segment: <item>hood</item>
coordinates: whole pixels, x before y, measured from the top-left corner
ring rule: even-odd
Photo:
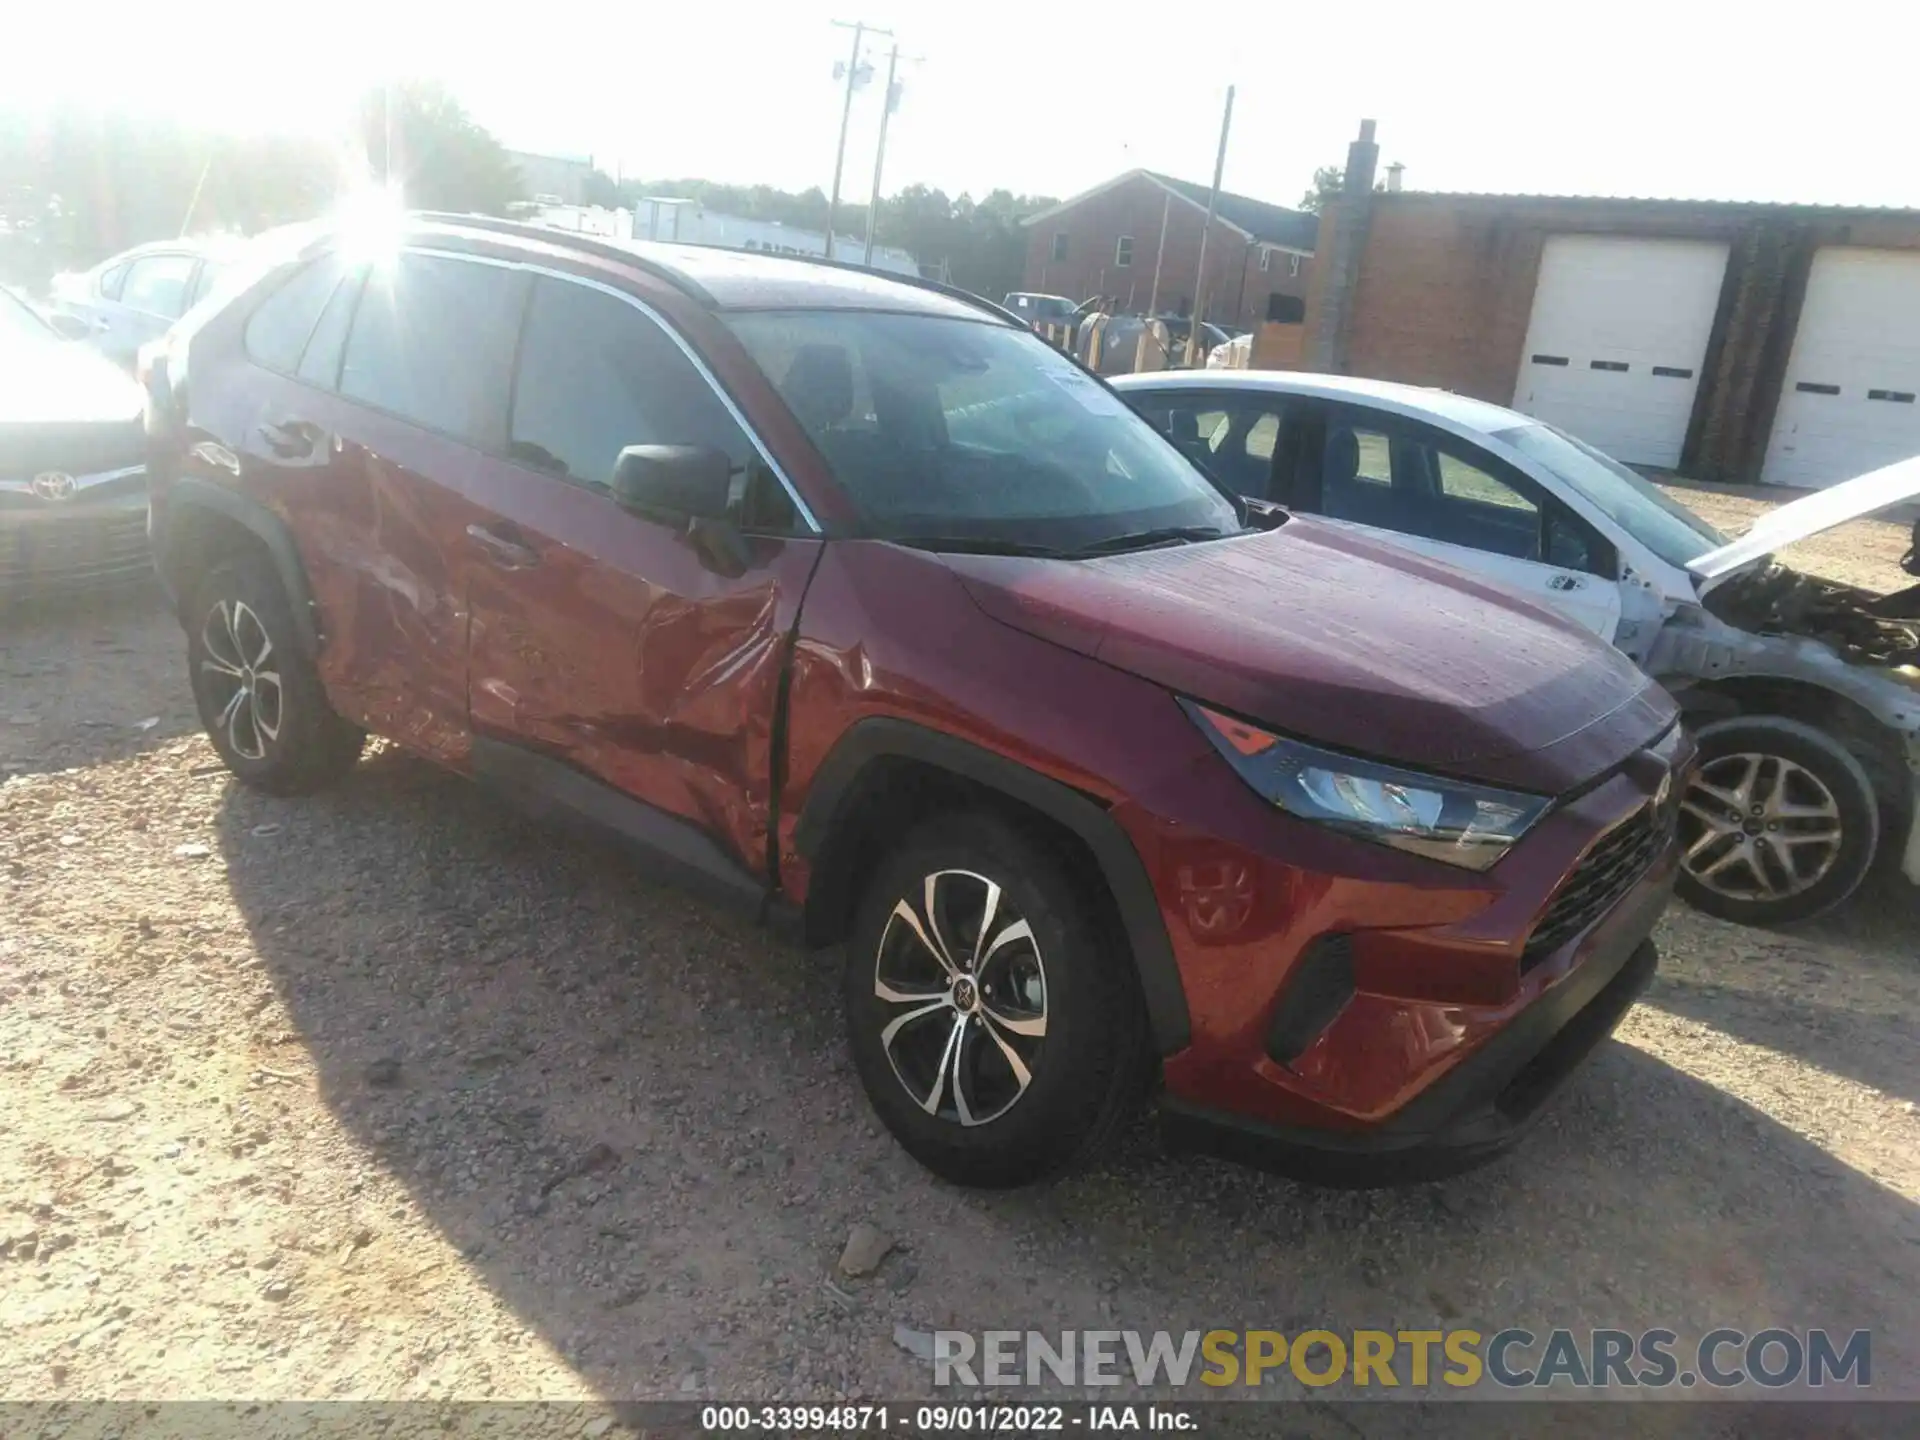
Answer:
[[[1080,562],[958,555],[944,557],[983,610],[1010,625],[1293,736],[1375,758],[1542,794],[1560,795],[1620,762],[1671,725],[1675,711],[1664,693],[1613,647],[1541,608],[1458,570],[1340,528],[1297,517],[1274,532]]]
[[[76,424],[125,421],[139,417],[144,403],[138,384],[124,372],[80,342],[67,341],[50,334],[44,340],[35,336],[0,335],[0,425]]]
[[[1866,473],[1835,486],[1811,494],[1769,512],[1738,538],[1689,562],[1687,569],[1704,580],[1714,581],[1781,548],[1898,503],[1920,497],[1920,455]]]

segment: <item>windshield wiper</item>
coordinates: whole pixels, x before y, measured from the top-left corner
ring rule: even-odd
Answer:
[[[1219,539],[1238,532],[1211,526],[1171,526],[1118,535],[1077,548],[1071,554],[1078,556],[1113,554],[1186,542]]]
[[[1038,544],[991,537],[931,536],[888,536],[882,537],[891,543],[938,553],[946,553],[1047,558],[1061,558],[1078,553]]]

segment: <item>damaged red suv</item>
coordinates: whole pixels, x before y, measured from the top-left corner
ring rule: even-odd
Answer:
[[[1650,932],[1670,893],[1676,771],[1690,761],[1670,700],[1613,648],[1501,591],[1412,554],[1222,493],[1101,384],[997,308],[958,292],[816,263],[686,247],[618,244],[501,222],[414,215],[375,246],[320,232],[280,238],[256,280],[186,320],[149,364],[155,554],[187,634],[192,686],[211,739],[240,781],[277,795],[309,791],[345,774],[371,731],[541,806],[586,816],[814,944],[843,947],[848,1044],[872,1103],[904,1147],[943,1177],[990,1186],[1028,1181],[1098,1148],[1157,1073],[1174,1137],[1309,1176],[1351,1183],[1443,1173],[1496,1152],[1616,1023],[1655,968]]]

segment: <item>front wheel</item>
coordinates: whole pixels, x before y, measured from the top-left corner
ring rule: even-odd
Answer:
[[[1099,1148],[1125,1116],[1145,1066],[1145,1028],[1134,979],[1102,908],[1080,879],[1025,833],[993,815],[970,813],[941,817],[918,829],[880,869],[864,898],[845,956],[844,999],[852,1057],[871,1103],[900,1144],[927,1168],[958,1184],[1010,1187],[1038,1179]]]
[[[1879,838],[1879,813],[1871,781],[1857,759],[1829,734],[1805,723],[1777,716],[1753,715],[1718,721],[1698,730],[1699,769],[1682,803],[1679,823],[1682,861],[1677,893],[1691,905],[1711,915],[1741,924],[1770,925],[1810,918],[1838,904],[1852,894],[1870,869]]]

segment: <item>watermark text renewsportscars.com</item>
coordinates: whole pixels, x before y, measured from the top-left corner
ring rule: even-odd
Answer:
[[[1870,1331],[1715,1328],[1688,1342],[1669,1329],[1556,1328],[1542,1333],[1515,1327],[1487,1334],[1474,1330],[1222,1330],[1173,1332],[1128,1330],[935,1332],[932,1361],[936,1386],[1065,1386],[1208,1387],[1214,1391],[1295,1381],[1309,1387],[1345,1386],[1359,1392],[1436,1387],[1575,1390],[1665,1387],[1867,1389],[1872,1384]]]

